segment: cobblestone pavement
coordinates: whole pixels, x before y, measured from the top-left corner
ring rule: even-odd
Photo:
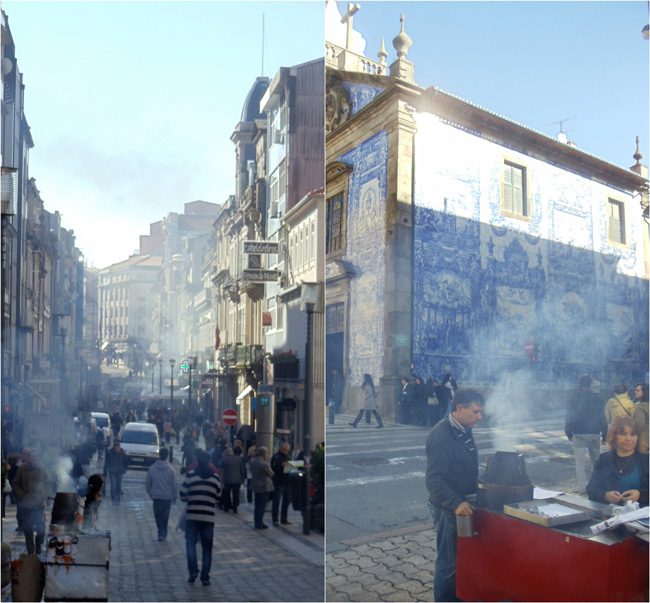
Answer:
[[[99,528],[112,531],[109,576],[109,601],[323,601],[324,569],[323,536],[318,534],[301,535],[300,513],[291,511],[290,519],[294,525],[260,531],[252,529],[252,505],[242,504],[237,515],[218,512],[215,528],[210,586],[204,586],[198,581],[192,585],[187,583],[187,572],[184,533],[174,529],[183,504],[173,505],[170,517],[168,539],[157,543],[152,504],[144,490],[145,471],[131,469],[125,476],[123,484],[124,498],[119,506],[113,506],[107,498],[101,504]],[[23,534],[15,533],[15,507],[8,505],[7,516],[3,521],[3,539],[11,544],[14,559],[24,550]],[[200,544],[197,549],[200,567]]]
[[[384,534],[375,534],[367,538],[365,542],[361,539],[345,542],[348,546],[348,550],[326,555],[326,601],[432,601],[433,566],[435,561],[435,537],[431,524],[427,523]]]

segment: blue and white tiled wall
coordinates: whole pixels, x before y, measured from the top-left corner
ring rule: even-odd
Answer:
[[[385,288],[384,275],[385,233],[387,177],[387,153],[388,149],[387,134],[382,132],[363,142],[340,159],[353,167],[349,183],[347,213],[347,246],[345,259],[353,266],[355,273],[350,285],[349,326],[349,348],[348,352],[350,371],[348,383],[360,385],[364,373],[370,373],[377,384],[380,375],[384,329],[384,313],[383,300]]]
[[[641,380],[648,372],[648,282],[643,277],[641,225],[629,219],[627,247],[612,245],[607,238],[607,198],[627,199],[625,194],[438,121],[433,115],[419,114],[416,138],[414,242],[413,362],[416,374],[439,376],[449,369],[465,381],[483,381],[498,378],[501,372],[529,365],[525,344],[535,344],[537,359],[534,368],[539,381],[575,380],[575,374],[589,370],[605,382]],[[531,208],[529,221],[504,216],[501,211],[501,175],[504,158],[526,167]],[[638,209],[632,201],[626,211]]]

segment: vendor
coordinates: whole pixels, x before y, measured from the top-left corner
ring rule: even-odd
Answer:
[[[624,504],[629,501],[638,502],[641,507],[648,506],[648,454],[642,454],[639,450],[639,427],[630,416],[620,416],[614,418],[607,436],[607,442],[610,450],[600,455],[586,489],[590,500],[606,504]]]

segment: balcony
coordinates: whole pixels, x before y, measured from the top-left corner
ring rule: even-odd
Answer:
[[[263,356],[263,350],[261,345],[251,345],[229,344],[219,350],[219,361],[224,368],[244,368],[261,365]]]

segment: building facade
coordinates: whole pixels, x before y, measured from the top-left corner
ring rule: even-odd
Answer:
[[[648,228],[642,217],[648,183],[637,149],[631,169],[617,167],[568,144],[521,126],[438,89],[419,87],[415,82],[415,66],[406,59],[411,41],[403,29],[393,40],[398,58],[382,73],[383,52],[376,69],[340,70],[341,63],[367,65],[340,57],[351,50],[339,47],[327,69],[327,365],[344,370],[349,386],[349,406],[354,408],[363,373],[370,373],[380,385],[382,411],[392,417],[401,375],[439,378],[451,371],[460,383],[490,389],[503,378],[523,370],[529,383],[573,387],[579,373],[590,372],[604,383],[647,379],[648,269],[643,250],[647,250]]]

